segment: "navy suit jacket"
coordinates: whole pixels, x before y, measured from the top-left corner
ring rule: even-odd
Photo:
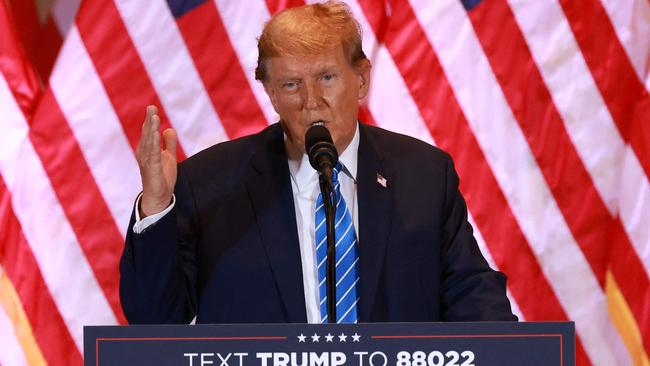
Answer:
[[[276,124],[255,135],[215,145],[179,164],[175,206],[169,214],[140,234],[133,234],[131,221],[120,266],[120,291],[123,310],[130,323],[188,323],[196,314],[198,323],[262,323],[307,322],[300,253],[291,183],[281,126]],[[505,293],[505,275],[490,269],[480,253],[467,220],[466,205],[458,189],[458,180],[451,158],[444,152],[420,141],[370,126],[360,125],[357,180],[360,272],[358,313],[362,322],[515,320]],[[378,174],[387,179],[386,187],[378,183]]]

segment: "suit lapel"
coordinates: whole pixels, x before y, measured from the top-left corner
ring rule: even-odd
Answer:
[[[395,178],[391,175],[388,164],[380,154],[371,137],[368,133],[368,127],[360,124],[360,139],[358,157],[358,175],[359,233],[360,287],[360,298],[359,303],[360,321],[365,322],[369,321],[377,291],[380,274],[383,266],[390,230],[393,204],[392,199],[392,186]],[[385,178],[385,187],[378,182]]]
[[[305,306],[301,260],[293,196],[281,126],[277,125],[271,128],[262,147],[255,152],[251,160],[252,168],[247,180],[247,188],[255,214],[261,237],[284,308],[289,322],[307,322]]]

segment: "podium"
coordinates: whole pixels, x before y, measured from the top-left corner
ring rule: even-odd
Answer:
[[[84,366],[138,365],[229,366],[421,366],[552,365],[575,365],[575,347],[574,324],[570,322],[468,322],[464,323],[392,323],[336,324],[190,325],[108,326],[84,326]]]

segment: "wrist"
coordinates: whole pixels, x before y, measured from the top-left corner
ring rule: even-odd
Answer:
[[[161,212],[165,210],[172,202],[172,196],[170,195],[168,199],[164,200],[149,200],[143,195],[140,203],[139,212],[141,219]]]

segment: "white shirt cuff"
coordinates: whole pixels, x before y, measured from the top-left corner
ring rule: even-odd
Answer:
[[[133,233],[137,234],[141,233],[149,227],[156,223],[168,213],[170,212],[175,205],[175,196],[176,195],[172,194],[172,201],[170,205],[164,210],[160,212],[146,217],[141,220],[139,212],[140,210],[140,203],[142,194],[141,192],[136,201],[135,210],[135,217],[136,221],[133,227]]]

